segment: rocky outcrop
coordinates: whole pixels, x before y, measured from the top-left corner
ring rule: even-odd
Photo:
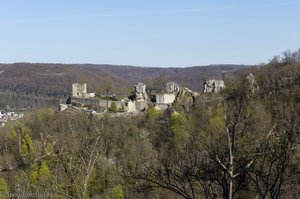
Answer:
[[[198,95],[198,93],[196,92],[194,92],[187,88],[182,88],[177,95],[175,100],[173,104],[175,106],[180,106],[184,108],[184,110],[189,111],[193,105],[195,101],[195,99]]]

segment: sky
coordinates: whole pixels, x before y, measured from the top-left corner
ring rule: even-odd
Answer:
[[[258,64],[265,63],[275,55],[279,55],[286,50],[297,50],[300,46],[300,0],[294,0],[146,0],[24,0],[0,0],[0,63],[28,62],[37,63],[82,63],[174,67],[180,67],[216,64]]]

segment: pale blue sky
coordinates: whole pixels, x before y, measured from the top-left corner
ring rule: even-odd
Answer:
[[[0,0],[0,63],[27,62],[78,63],[115,64],[145,66],[176,66],[180,67],[213,64],[257,64],[263,62],[287,49],[295,50],[300,48],[300,0],[147,0],[34,0]]]

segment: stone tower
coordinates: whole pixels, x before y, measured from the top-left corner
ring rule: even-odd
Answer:
[[[87,92],[87,84],[85,83],[73,83],[72,86],[72,97],[84,97]]]

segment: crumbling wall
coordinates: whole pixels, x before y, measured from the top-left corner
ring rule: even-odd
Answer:
[[[146,92],[146,85],[142,83],[139,82],[138,84],[134,86],[135,90],[136,100],[139,101],[146,101],[148,100],[148,96]]]
[[[126,102],[124,101],[117,101],[107,100],[96,98],[73,98],[72,101],[73,104],[77,104],[82,106],[86,106],[97,109],[101,107],[105,109],[110,108],[112,103],[114,102],[115,103],[118,110],[126,109]]]
[[[135,102],[131,101],[129,101],[127,107],[127,112],[131,112],[132,113],[137,112],[137,110]]]
[[[174,82],[168,82],[165,87],[165,91],[168,93],[170,93],[179,92],[180,88],[178,84]]]
[[[156,103],[163,104],[172,104],[174,101],[176,97],[177,96],[173,93],[158,93],[156,96]]]
[[[221,90],[225,88],[225,84],[223,80],[214,80],[213,79],[205,81],[203,87],[204,87],[203,89],[203,93],[217,93],[221,91]]]

